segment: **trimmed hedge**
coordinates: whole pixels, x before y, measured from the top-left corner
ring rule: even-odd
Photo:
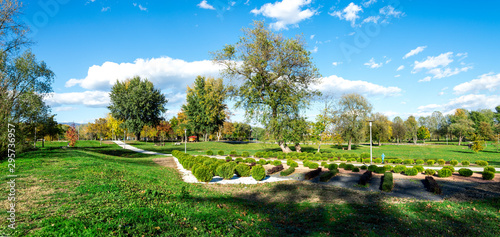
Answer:
[[[230,156],[237,156],[238,155],[236,151],[232,150],[234,151],[230,151]]]
[[[333,163],[331,164],[330,164],[325,168],[328,168],[330,170],[338,169],[339,166],[337,164]]]
[[[445,163],[444,159],[438,159],[437,162],[439,165],[444,165]]]
[[[213,174],[207,166],[201,165],[202,166],[198,166],[195,172],[193,173],[197,180],[203,182],[209,182],[212,180],[213,176]]]
[[[218,155],[223,156],[224,155],[224,151],[220,150],[218,151]]]
[[[214,154],[213,151],[210,150],[206,151],[207,156],[208,155],[211,156]]]
[[[468,177],[472,176],[473,172],[472,170],[466,168],[462,168],[458,170],[458,173],[463,176]]]
[[[443,169],[449,169],[452,173],[456,171],[455,170],[453,166],[444,166]]]
[[[389,165],[385,165],[382,167],[384,167],[386,172],[391,171],[393,168],[393,166]]]
[[[315,162],[306,161],[303,163],[304,167],[307,167],[311,169],[317,169],[319,166],[319,164]]]
[[[372,161],[375,163],[380,163],[378,164],[382,163],[382,159],[381,158],[377,158]]]
[[[426,175],[431,176],[435,174],[437,172],[435,170],[431,169],[427,169],[424,171]]]
[[[251,169],[251,175],[255,180],[259,181],[265,178],[266,176],[266,172],[263,166],[261,165],[257,165]]]
[[[494,167],[492,166],[487,166],[485,167],[484,168],[484,172],[488,171],[491,172],[495,173],[496,171]]]
[[[407,167],[404,165],[397,165],[391,170],[395,173],[401,173],[406,170]]]
[[[488,166],[488,162],[481,160],[477,160],[475,163],[480,166]]]
[[[369,168],[365,165],[363,165],[360,167],[361,170],[365,170]]]
[[[297,162],[292,160],[293,159],[288,159],[287,161],[287,165],[291,167],[298,167],[298,163]]]
[[[314,178],[320,174],[321,172],[321,168],[317,168],[319,169],[316,169],[305,174],[305,178],[306,180],[310,180]]]
[[[344,169],[347,170],[351,170],[355,167],[354,166],[353,164],[349,164],[345,165]]]
[[[427,176],[425,177],[425,181],[427,184],[428,190],[433,193],[437,194],[441,194],[442,193],[441,189],[438,184],[433,177],[429,176]]]
[[[290,166],[288,169],[281,172],[280,173],[281,176],[287,176],[291,174],[295,171],[295,167],[294,166]]]
[[[242,151],[242,157],[246,157],[244,158],[249,157],[249,152],[244,151],[243,153]]]
[[[417,169],[413,168],[408,168],[404,171],[405,175],[410,176],[415,176],[419,173]]]
[[[484,171],[482,174],[482,178],[485,180],[491,180],[495,177],[495,173],[493,172],[488,171]]]
[[[434,165],[435,161],[433,160],[428,160],[425,162],[429,165]]]
[[[369,167],[368,165],[368,170],[374,172],[378,166],[374,165],[370,165]]]
[[[271,163],[276,166],[277,166],[282,164],[283,163],[279,160],[275,160]]]
[[[228,162],[218,166],[218,167],[216,171],[217,175],[223,178],[224,179],[231,179],[234,175],[234,171],[237,164],[233,162]]]
[[[266,160],[262,159],[261,159],[257,161],[257,164],[264,165],[266,164]]]
[[[393,174],[389,172],[386,172],[383,177],[382,180],[382,187],[381,185],[382,191],[391,192],[394,186],[393,175]]]
[[[415,162],[413,159],[405,159],[404,161],[403,159],[403,164],[407,165],[412,164]]]
[[[450,163],[450,165],[454,166],[458,165],[459,162],[456,160],[451,160]]]
[[[420,159],[418,159],[414,162],[418,165],[420,165],[424,164],[424,160]]]
[[[359,172],[360,171],[359,167],[354,167],[352,170],[352,172]]]
[[[438,177],[444,178],[452,176],[452,173],[450,169],[444,168],[440,170],[438,170],[437,174],[438,172]]]
[[[372,176],[372,171],[367,171],[360,177],[360,181],[359,179],[358,184],[362,185],[366,185],[368,183]]]
[[[463,161],[460,163],[464,166],[469,166],[470,164],[470,162],[468,161]]]
[[[247,165],[243,163],[239,163],[235,168],[235,172],[237,176],[242,177],[249,177],[250,175],[250,167]]]
[[[378,167],[376,168],[375,168],[374,172],[380,174],[384,174],[386,172],[384,167]]]
[[[244,162],[243,158],[239,157],[234,160],[239,163]],[[228,157],[230,157],[229,155]],[[226,158],[227,160],[227,157]]]
[[[243,161],[246,163],[256,163],[255,159],[251,158],[247,158]]]
[[[418,169],[416,170],[420,173],[424,172],[424,167],[420,165],[417,165],[412,168]]]
[[[327,171],[329,172],[326,172],[320,175],[320,182],[325,182],[329,181],[332,177],[336,175],[339,172],[335,173],[337,172]]]

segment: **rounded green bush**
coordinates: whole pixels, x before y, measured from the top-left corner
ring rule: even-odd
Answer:
[[[486,171],[482,173],[482,178],[485,180],[491,180],[495,177],[495,173],[494,172]]]
[[[443,169],[449,169],[452,173],[456,171],[455,170],[453,166],[444,166]]]
[[[261,159],[257,161],[257,164],[264,165],[266,164],[266,160],[262,159]]]
[[[249,152],[244,151],[243,153],[242,151],[242,157],[246,157],[244,158],[249,157]]]
[[[361,170],[365,170],[369,168],[365,165],[363,165],[360,167]]]
[[[358,172],[361,170],[357,167],[354,167],[352,170],[352,172]]]
[[[339,166],[337,164],[333,163],[331,164],[329,164],[327,168],[330,170],[338,169]]]
[[[243,161],[246,163],[256,163],[255,159],[251,158],[247,158]]]
[[[407,167],[404,165],[395,165],[397,166],[393,167],[393,172],[396,173],[401,173],[406,170]]]
[[[271,163],[275,166],[277,166],[282,164],[283,163],[279,160],[275,160]]]
[[[231,179],[234,175],[235,166],[236,168],[237,164],[234,162],[228,162],[218,166],[218,167],[216,171],[217,175],[223,178],[224,179]]]
[[[403,159],[403,164],[407,165],[415,163],[414,162],[414,160],[412,159],[405,159],[404,161]]]
[[[195,163],[191,168],[191,172],[194,174],[196,170],[200,165],[201,167],[201,164]]]
[[[339,168],[345,168],[346,164],[347,163],[340,163],[338,167]]]
[[[401,164],[403,161],[404,160],[398,159],[394,159],[393,162],[393,164]]]
[[[374,172],[380,174],[384,174],[385,172],[385,168],[383,167],[379,167],[375,168]]]
[[[370,153],[365,152],[361,154],[360,157],[361,158],[369,158],[370,157]]]
[[[255,165],[251,170],[251,175],[255,180],[259,181],[265,178],[266,176],[266,172],[263,166],[261,165]]]
[[[450,165],[454,166],[458,165],[459,162],[456,160],[451,160],[450,163]]]
[[[473,172],[472,170],[466,168],[462,168],[458,170],[458,173],[463,176],[468,177],[472,176]]]
[[[365,158],[367,159],[363,159],[363,163],[370,163],[370,158]]]
[[[415,176],[419,173],[417,169],[413,168],[407,168],[404,172],[405,175],[410,176]]]
[[[420,173],[424,172],[424,170],[423,166],[419,165],[417,165],[412,168],[414,168]]]
[[[359,158],[359,155],[357,153],[353,153],[349,155],[351,156],[349,157],[354,158]]]
[[[389,165],[385,165],[383,166],[386,172],[391,171],[393,167],[394,166]]]
[[[433,160],[427,160],[426,164],[427,163],[429,165],[434,165],[435,161]]]
[[[348,159],[344,158],[341,158],[340,161],[346,161]]]
[[[374,165],[370,165],[369,167],[368,165],[368,170],[374,172],[378,166]]]
[[[199,165],[194,173],[194,175],[197,179],[199,181],[203,182],[207,182],[211,181],[213,177],[213,173],[211,172],[207,166],[201,165],[200,167]]]
[[[224,151],[220,150],[218,151],[218,155],[223,156],[224,155]]]
[[[321,162],[321,166],[324,167],[326,167],[327,163],[328,162],[323,162],[325,161]]]
[[[470,164],[470,162],[468,161],[463,161],[460,163],[464,166],[469,166]]]
[[[237,152],[233,150],[231,152],[230,150],[230,155],[233,156],[237,156]]]
[[[317,169],[319,166],[319,164],[315,162],[310,162],[307,164],[310,164],[306,167],[309,167],[311,169]]]
[[[486,172],[486,171],[495,173],[496,171],[494,167],[492,166],[487,166],[485,167],[484,168],[484,172]]]
[[[241,163],[239,162],[244,162],[243,158],[239,157],[235,159],[235,161]]]
[[[444,168],[440,170],[438,170],[438,177],[444,178],[452,176],[452,173],[450,169]]]
[[[347,170],[351,170],[355,167],[354,166],[353,164],[349,164],[345,165],[344,169]]]
[[[255,158],[262,158],[262,153],[260,152],[256,152],[254,155]]]
[[[287,160],[287,165],[291,167],[298,167],[298,163],[290,159]]]
[[[445,163],[444,159],[438,159],[437,162],[439,165],[444,165]]]
[[[475,163],[480,166],[488,166],[488,162],[481,160],[477,160]]]
[[[235,172],[237,176],[242,177],[249,177],[250,175],[250,167],[247,165],[243,163],[239,163],[235,168]]]
[[[350,154],[346,153],[342,154],[342,157],[345,158],[349,158],[350,156]]]
[[[207,155],[212,156],[214,154],[213,151],[209,150],[206,152]]]
[[[431,176],[435,174],[437,172],[435,170],[431,169],[427,169],[423,172],[425,172],[425,174]]]
[[[378,163],[378,164],[382,163],[382,159],[381,158],[377,158],[373,160],[374,163]]]
[[[420,165],[424,164],[424,160],[420,159],[418,159],[414,162],[418,165]]]

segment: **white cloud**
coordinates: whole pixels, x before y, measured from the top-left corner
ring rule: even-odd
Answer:
[[[398,67],[397,70],[398,71],[402,70],[406,67],[403,65],[402,65]]]
[[[309,5],[312,0],[284,0],[280,2],[270,3],[265,4],[259,9],[255,8],[250,12],[256,15],[262,14],[263,16],[275,19],[277,22],[271,23],[270,27],[276,30],[288,29],[287,25],[292,25],[297,26],[298,23],[302,21],[310,18],[317,13],[317,11],[309,8],[302,10],[303,7]]]
[[[62,112],[76,110],[76,108],[68,106],[66,107],[55,107],[54,110],[56,112]]]
[[[316,46],[310,51],[313,53],[317,53],[318,51],[318,47]]]
[[[400,77],[399,73],[398,75],[393,76],[397,78]]]
[[[138,75],[142,78],[146,78],[162,89],[171,88],[185,90],[186,86],[193,82],[197,75],[208,76],[217,76],[222,68],[218,65],[214,65],[210,60],[188,62],[178,59],[173,59],[169,57],[160,57],[162,58],[142,59],[137,59],[132,63],[124,63],[106,62],[101,65],[95,65],[89,68],[86,78],[80,79],[71,79],[66,82],[66,87],[70,87],[78,85],[85,89],[96,90],[109,90],[115,84],[116,80],[123,81]]]
[[[400,11],[395,10],[395,8],[390,5],[389,5],[385,7],[384,7],[379,10],[380,14],[386,15],[388,17],[393,17],[398,18],[404,14]]]
[[[314,39],[315,35],[311,35],[310,38],[311,40]]]
[[[141,4],[133,3],[134,8],[135,7],[137,7],[142,11],[147,11],[147,8],[143,7]]]
[[[341,62],[332,62],[333,67],[334,66],[337,66],[343,63]]]
[[[419,82],[426,82],[431,81],[432,78],[429,76],[426,77],[418,81]]]
[[[90,107],[106,107],[110,104],[109,92],[99,91],[87,91],[83,92],[59,93],[49,93],[44,99],[45,102],[52,107],[58,107],[64,105],[84,105]]]
[[[403,59],[405,59],[409,57],[413,56],[423,51],[427,46],[421,46],[417,47],[418,48],[412,50],[403,57]]]
[[[471,69],[473,68],[471,67],[465,67],[461,68],[457,68],[453,69],[449,68],[435,68],[428,71],[429,74],[433,74],[434,75],[433,78],[440,79],[440,78],[449,77],[455,75],[456,75],[462,72],[466,72]]]
[[[446,93],[442,91],[437,94],[440,96],[441,96],[445,94]]]
[[[441,66],[444,67],[448,66],[454,60],[449,57],[452,57],[453,53],[451,52],[447,52],[435,57],[429,56],[428,56],[426,60],[421,62],[417,61],[415,61],[414,71],[413,73],[418,71],[422,69],[431,69],[436,68]]]
[[[372,22],[376,24],[377,24],[380,18],[380,16],[371,16],[366,18],[365,18],[362,23],[367,23]]]
[[[101,10],[101,12],[106,12],[111,9],[110,8],[110,7],[103,7]]]
[[[359,17],[358,13],[363,11],[361,7],[351,2],[346,8],[341,11],[336,11],[332,13],[329,14],[336,17],[337,17],[341,20],[351,21],[351,26],[353,27],[355,26],[355,22]]]
[[[366,8],[373,4],[377,2],[377,0],[367,0],[363,2],[362,5]]]
[[[383,61],[382,63],[376,63],[374,59],[375,58],[371,58],[369,61],[369,62],[363,64],[367,66],[368,66],[368,67],[373,69],[381,67],[383,65]]]
[[[491,73],[481,75],[479,78],[471,80],[471,81],[463,83],[458,85],[453,88],[456,94],[464,94],[464,93],[472,91],[477,92],[481,90],[487,90],[491,92],[495,91],[500,88],[500,73],[495,75],[492,71]]]
[[[215,10],[215,8],[211,5],[207,3],[207,0],[204,0],[200,2],[197,6],[203,9]]]
[[[453,113],[456,108],[462,108],[470,110],[485,109],[492,109],[500,103],[500,95],[493,95],[489,96],[482,94],[469,94],[450,100],[448,103],[440,105],[436,104],[432,104],[418,107],[419,114],[422,113],[430,113],[437,110],[442,112],[445,115]]]
[[[313,86],[313,88],[322,91],[327,91],[339,95],[346,93],[352,93],[354,92],[362,94],[366,96],[396,96],[400,95],[401,89],[397,87],[386,87],[365,81],[351,81],[335,75],[330,76],[321,78],[321,83]]]

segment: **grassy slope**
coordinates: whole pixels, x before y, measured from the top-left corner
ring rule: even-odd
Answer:
[[[423,146],[403,145],[386,145],[379,147],[373,145],[373,157],[380,157],[383,152],[386,158],[417,159],[432,159],[457,160],[460,162],[466,159],[472,163],[477,160],[483,160],[488,161],[491,165],[500,166],[500,152],[497,153],[495,147],[490,145],[482,152],[476,153],[470,150],[466,146],[446,145],[427,145]],[[194,155],[204,155],[207,150],[211,150],[215,153],[220,150],[224,151],[226,155],[233,150],[237,151],[240,155],[243,151],[247,151],[252,155],[259,151],[269,151],[276,152],[281,151],[277,145],[260,143],[238,144],[234,144],[219,142],[200,142],[196,143],[187,143],[187,153]],[[184,150],[184,144],[180,146],[175,146],[171,143],[168,143],[164,146],[156,146],[151,142],[131,142],[130,144],[143,149],[167,153],[171,153],[172,149]],[[322,145],[321,151],[345,153],[357,153],[370,152],[369,146],[354,146],[353,151],[344,151],[331,145]],[[303,151],[312,152],[317,152],[317,145],[302,145]]]
[[[500,236],[500,229],[498,225],[500,200],[493,200],[459,203],[445,201],[441,203],[421,202],[411,202],[404,204],[387,204],[376,202],[369,205],[349,204],[328,204],[251,202],[213,191],[202,184],[186,184],[175,170],[155,165],[150,157],[121,151],[116,145],[107,145],[100,149],[95,143],[90,142],[83,148],[68,149],[50,148],[21,154],[16,162],[19,176],[18,183],[18,227],[16,236],[32,235],[37,236],[62,236],[75,235],[79,236],[128,235],[192,236],[196,235],[235,236],[308,235],[367,235],[372,234],[385,235],[441,235]],[[161,195],[144,194],[145,190],[155,191]],[[242,189],[245,185],[234,185],[235,190]],[[2,169],[2,177],[6,175],[6,169]],[[1,167],[7,167],[4,160]],[[6,204],[4,196],[1,203]]]

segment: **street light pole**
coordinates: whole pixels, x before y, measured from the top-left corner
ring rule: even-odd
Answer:
[[[187,129],[185,129],[185,154],[187,150]]]
[[[372,120],[369,121],[370,131],[370,165],[372,165]]]

